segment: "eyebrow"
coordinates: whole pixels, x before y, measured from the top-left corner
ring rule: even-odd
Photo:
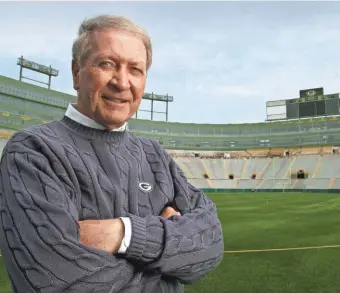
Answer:
[[[113,61],[122,60],[122,58],[118,57],[119,56],[109,55],[110,56],[104,55],[99,55],[95,58],[96,60],[101,59],[108,59]],[[123,59],[123,60],[130,64],[135,65],[146,65],[146,59],[145,61],[139,60],[129,60]]]

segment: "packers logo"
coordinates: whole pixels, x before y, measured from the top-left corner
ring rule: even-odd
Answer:
[[[150,184],[146,182],[140,182],[138,185],[138,186],[141,191],[146,193],[151,191],[152,189],[152,188],[151,184]]]
[[[316,91],[314,90],[309,90],[307,93],[308,96],[314,96],[316,93]]]

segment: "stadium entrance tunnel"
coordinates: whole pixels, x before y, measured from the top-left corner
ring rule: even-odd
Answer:
[[[306,174],[307,175],[304,171],[305,170],[299,170],[297,173],[297,179],[306,179],[307,178]]]
[[[231,180],[235,179],[234,178],[234,174],[229,174],[228,178]]]
[[[307,179],[309,174],[308,172],[302,169],[299,170],[291,174],[291,179]]]
[[[254,172],[251,176],[251,179],[254,179],[252,180],[256,179],[256,174]]]
[[[205,179],[209,179],[209,175],[206,173],[204,173],[203,176]]]

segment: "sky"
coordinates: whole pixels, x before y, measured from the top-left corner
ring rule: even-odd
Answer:
[[[20,72],[15,60],[22,55],[32,61],[59,69],[59,76],[52,79],[52,89],[76,95],[72,87],[71,62],[71,48],[82,20],[103,13],[111,13],[128,17],[146,29],[151,36],[153,47],[153,64],[148,75],[146,91],[158,94],[168,94],[174,96],[174,102],[169,104],[169,121],[174,122],[201,123],[248,123],[266,121],[266,101],[294,98],[298,97],[300,89],[323,87],[325,94],[340,93],[340,2],[242,2],[95,2],[0,2],[0,74],[17,79]],[[164,112],[166,104],[156,101],[154,110]],[[35,77],[47,81],[47,76],[38,76],[26,70],[24,76]],[[140,109],[150,110],[150,101],[143,101]],[[139,118],[150,119],[150,113],[145,112],[138,114]],[[165,120],[165,114],[154,114],[154,120]]]

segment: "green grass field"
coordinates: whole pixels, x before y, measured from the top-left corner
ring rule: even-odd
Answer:
[[[340,248],[323,248],[299,250],[248,252],[236,253],[232,251],[296,248],[335,245],[340,245],[340,196],[336,194],[300,193],[239,193],[237,194],[214,194],[210,195],[217,205],[220,219],[223,225],[225,244],[225,250],[230,252],[224,254],[224,259],[217,269],[195,285],[187,286],[186,293],[326,293],[340,293]],[[0,293],[10,293],[10,287],[5,277],[6,273],[0,260]]]

